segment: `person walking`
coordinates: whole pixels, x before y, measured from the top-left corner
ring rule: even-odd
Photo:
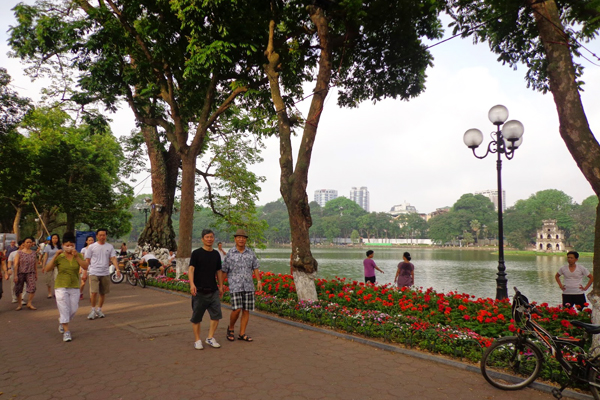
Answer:
[[[226,253],[223,249],[222,246],[222,242],[218,242],[218,250],[222,263],[226,255]]]
[[[584,267],[578,264],[579,253],[575,251],[569,251],[567,254],[567,259],[568,265],[561,267],[554,277],[562,291],[562,299],[563,307],[567,308],[577,306],[580,310],[585,307],[586,299],[585,293],[592,284],[593,282],[593,275]],[[582,284],[584,277],[588,277],[589,279],[585,287]],[[560,281],[560,276],[564,276],[564,284]]]
[[[10,243],[5,252],[5,257],[8,258],[12,252],[18,250],[17,242],[15,240],[11,240]]]
[[[72,338],[69,324],[72,320],[79,306],[80,293],[79,278],[79,269],[87,270],[88,266],[81,254],[76,251],[75,245],[76,241],[73,233],[68,232],[64,234],[62,248],[57,251],[52,259],[48,262],[44,268],[45,272],[53,272],[56,268],[57,274],[55,281],[55,295],[57,306],[59,313],[59,332],[63,334],[63,342],[70,342]]]
[[[205,313],[208,309],[210,319],[210,323],[208,335],[205,343],[214,348],[220,348],[221,346],[214,337],[220,319],[222,319],[222,315],[220,299],[223,294],[223,277],[221,259],[219,252],[213,249],[215,239],[213,230],[205,229],[202,232],[202,237],[203,247],[195,250],[191,253],[188,275],[190,282],[190,292],[192,296],[192,316],[190,320],[193,325],[193,330],[195,338],[194,348],[198,350],[203,350],[202,341],[200,335],[201,328],[200,324]]]
[[[80,277],[80,295],[79,299],[82,300],[84,296],[83,294],[85,285],[88,279],[88,272],[86,267],[85,269],[81,267],[79,271]],[[95,240],[93,235],[88,235],[86,238],[85,246],[81,251],[81,255],[85,261],[85,258],[86,252],[89,246],[94,243]]]
[[[21,305],[24,284],[27,283],[27,289],[28,297],[26,307],[32,310],[36,310],[32,303],[36,290],[36,283],[38,276],[38,271],[36,267],[37,262],[36,254],[31,248],[34,242],[33,237],[27,237],[23,243],[23,249],[17,251],[13,265],[14,281],[15,283],[14,292],[17,298],[18,305],[16,309],[19,312],[22,308],[22,303]]]
[[[260,277],[259,264],[256,255],[246,245],[248,236],[243,229],[238,229],[234,235],[235,247],[229,250],[223,264],[222,270],[225,278],[228,277],[232,311],[230,315],[230,322],[228,327],[226,336],[229,341],[235,341],[234,328],[236,323],[241,313],[241,320],[238,340],[250,342],[254,340],[246,334],[246,330],[249,320],[249,312],[254,310],[255,301],[254,294],[254,284],[252,278],[253,272],[257,280],[257,290],[262,291],[262,283]]]
[[[10,287],[12,298],[12,303],[17,303],[18,300],[15,291],[15,283],[14,276],[17,274],[14,262],[18,251],[12,251],[8,257],[7,262],[7,273],[10,280]],[[18,243],[17,250],[20,250],[24,248],[24,240],[20,240]],[[26,283],[21,293],[24,295],[26,292]],[[22,305],[26,305],[26,301],[22,297]]]
[[[59,236],[57,233],[51,235],[49,243],[43,248],[42,254],[43,254],[41,263],[42,267],[42,271],[45,271],[47,265],[50,261],[61,248],[61,244]],[[50,270],[47,274],[43,272],[45,278],[44,279],[48,292],[47,298],[50,299],[53,297],[53,289],[55,277],[54,271]]]
[[[375,284],[376,282],[375,270],[379,271],[379,272],[383,273],[385,272],[378,267],[373,259],[374,255],[374,251],[369,249],[366,253],[366,258],[363,262],[364,271],[365,283],[369,283]]]
[[[90,245],[86,251],[86,260],[88,267],[88,274],[90,282],[90,290],[91,310],[87,318],[91,320],[98,318],[104,318],[105,315],[102,311],[102,307],[104,303],[106,294],[110,292],[110,262],[114,265],[117,278],[121,275],[119,270],[114,248],[111,244],[106,242],[107,238],[107,230],[102,228],[96,231],[97,242]]]
[[[409,252],[404,252],[403,257],[403,262],[398,263],[397,271],[394,280],[397,284],[397,286],[400,290],[404,287],[409,287],[414,285],[414,266],[411,262],[411,256]]]

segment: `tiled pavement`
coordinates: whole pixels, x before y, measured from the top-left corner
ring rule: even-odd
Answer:
[[[65,344],[57,329],[58,314],[54,300],[39,297],[33,302],[38,311],[24,310],[17,312],[10,302],[9,285],[4,281],[5,294],[0,303],[0,400],[17,399],[87,399],[229,399],[463,399],[551,399],[552,395],[532,389],[509,392],[493,389],[478,373],[396,353],[326,334],[252,315],[247,333],[256,340],[252,343],[225,340],[225,332],[230,310],[223,308],[224,317],[215,336],[222,345],[220,349],[206,348],[200,351],[193,348],[193,335],[190,322],[191,307],[189,298],[147,288],[132,287],[125,282],[112,286],[103,310],[107,318],[89,321],[86,317],[90,310],[87,292],[71,325],[73,341]],[[206,315],[202,327],[202,339],[206,338],[208,323]]]

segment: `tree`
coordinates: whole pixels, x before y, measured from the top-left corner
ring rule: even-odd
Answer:
[[[429,228],[429,224],[422,217],[415,213],[411,213],[407,214],[402,214],[397,217],[395,221],[399,224],[401,234],[406,238],[422,238],[426,237],[427,232]]]
[[[13,130],[31,108],[31,101],[27,98],[21,97],[14,91],[9,88],[11,78],[6,69],[0,67],[0,135],[4,135]]]
[[[24,191],[27,183],[26,179],[32,175],[27,175],[28,160],[29,156],[22,145],[23,137],[15,129],[25,115],[31,110],[32,106],[29,99],[20,96],[14,91],[9,88],[11,78],[6,69],[0,67],[0,194],[4,199],[3,205],[9,203],[9,207],[1,207],[0,220],[3,232],[11,231],[19,236],[19,223],[26,204],[24,200]]]
[[[440,214],[428,220],[429,226],[429,236],[433,241],[443,245],[444,244],[452,241],[461,234],[461,231],[454,213],[450,212],[446,213]]]
[[[7,177],[2,179],[0,195],[14,205],[13,217],[17,228],[25,210],[33,213],[32,205],[39,211],[38,226],[38,236],[45,235],[41,223],[50,231],[63,225],[68,231],[74,231],[77,224],[83,223],[94,228],[106,227],[113,235],[118,236],[129,230],[129,215],[125,210],[130,202],[131,188],[121,182],[118,175],[122,156],[119,145],[109,130],[102,131],[85,124],[78,124],[59,108],[39,108],[29,112],[18,126],[24,135],[14,131],[4,136],[1,161],[6,167]]]
[[[475,234],[475,242],[478,243],[479,232],[481,227],[481,225],[478,220],[475,219],[470,221],[470,225],[471,229]]]
[[[526,199],[518,200],[513,207],[506,209],[504,225],[507,237],[512,245],[520,248],[524,248],[535,242],[536,231],[541,228],[543,220],[550,219],[556,219],[558,227],[564,230],[568,236],[573,224],[573,219],[571,215],[574,206],[572,198],[563,192],[555,189],[549,189],[537,192]]]
[[[84,105],[100,100],[109,110],[115,110],[121,100],[128,104],[140,125],[153,128],[145,131],[156,139],[156,131],[172,145],[181,160],[181,214],[189,216],[193,215],[195,204],[196,165],[198,156],[206,150],[213,129],[222,115],[229,115],[235,100],[251,89],[259,74],[252,66],[261,56],[252,44],[254,27],[245,20],[258,8],[252,2],[210,1],[189,5],[185,1],[133,0],[99,2],[96,7],[86,0],[67,2],[56,1],[38,1],[34,6],[20,4],[15,8],[19,25],[11,29],[11,45],[18,56],[32,64],[36,72],[56,67],[59,72],[64,65],[85,72],[76,77],[79,92],[64,89],[76,103]],[[179,225],[178,270],[185,268],[191,252],[193,218],[182,218]],[[262,113],[258,108],[248,108],[253,112]],[[164,208],[154,204],[157,213]]]
[[[571,244],[577,251],[592,252],[594,249],[594,228],[596,220],[596,213],[595,211],[598,206],[598,196],[590,196],[583,201],[581,205],[575,206],[572,215],[574,223],[571,232],[570,240]]]
[[[417,96],[424,88],[425,70],[431,63],[431,56],[421,41],[421,37],[435,38],[440,36],[440,24],[437,16],[439,5],[435,0],[425,5],[415,2],[383,1],[311,2],[271,0],[270,4],[267,41],[263,45],[267,61],[264,65],[270,88],[271,100],[277,116],[280,150],[280,191],[287,206],[292,233],[292,246],[294,278],[301,299],[317,299],[313,278],[318,265],[310,250],[309,231],[312,221],[306,189],[311,157],[321,115],[330,87],[338,86],[338,103],[343,106],[355,106],[367,99],[376,101],[386,97],[408,99]],[[302,131],[300,145],[294,159],[291,142],[297,119],[289,109],[294,100],[303,97],[302,84],[307,81],[315,81],[311,103]]]
[[[600,13],[597,1],[556,2],[555,0],[512,2],[493,0],[454,0],[449,2],[450,12],[457,25],[455,31],[460,31],[466,36],[473,33],[476,41],[487,41],[493,51],[499,55],[499,60],[512,66],[523,63],[528,67],[526,78],[529,86],[545,93],[549,90],[553,96],[559,120],[559,132],[570,153],[597,196],[600,196],[600,146],[589,126],[579,92],[583,67],[573,61],[573,56],[580,56],[581,42],[596,37],[600,28]],[[594,249],[594,282],[593,286],[594,320],[600,320],[600,218],[596,218]],[[595,212],[600,215],[600,206]]]
[[[120,164],[123,158],[120,146],[106,125],[104,131],[92,129],[86,124],[76,124],[64,111],[54,108],[38,108],[26,116],[20,127],[28,134],[24,144],[27,150],[33,157],[32,171],[36,171],[36,179],[30,182],[27,190],[32,194],[28,197],[43,211],[56,208],[56,212],[64,213],[66,217],[64,223],[67,231],[74,231],[76,223],[84,223],[94,229],[103,227],[108,229],[112,237],[118,237],[130,230],[129,220],[131,216],[126,210],[131,203],[132,189],[119,179]]]
[[[353,230],[351,234],[351,240],[353,244],[357,244],[359,242],[360,236],[359,232],[357,230]]]

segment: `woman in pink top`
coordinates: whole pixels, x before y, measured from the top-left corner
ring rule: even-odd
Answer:
[[[18,311],[22,309],[22,303],[21,305],[24,284],[27,283],[27,288],[26,290],[28,294],[27,309],[36,310],[32,303],[36,289],[37,273],[36,263],[37,259],[36,254],[31,248],[34,242],[33,238],[29,237],[24,240],[24,248],[18,251],[14,261],[14,279],[15,285],[14,290],[18,300],[18,307],[15,309]]]

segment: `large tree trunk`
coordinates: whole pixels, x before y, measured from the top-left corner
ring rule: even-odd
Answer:
[[[175,192],[181,159],[172,144],[166,152],[159,140],[156,127],[144,125],[142,131],[147,148],[150,162],[152,193],[152,206],[149,218],[138,240],[140,246],[148,245],[154,248],[166,248],[174,251],[178,249],[172,222],[172,216]]]
[[[539,35],[544,47],[548,64],[548,72],[550,88],[556,105],[560,124],[559,132],[573,158],[596,194],[600,198],[600,147],[589,126],[581,100],[576,80],[576,76],[570,48],[570,40],[565,32],[554,0],[539,2],[528,0],[538,27]],[[593,322],[600,323],[597,318],[600,314],[600,224],[597,217],[595,236],[593,266],[593,272],[594,280],[592,293],[590,297],[593,307]],[[596,334],[594,346],[599,345]]]
[[[15,216],[13,222],[13,226],[12,230],[16,236],[17,240],[20,240],[20,224],[23,212],[24,203],[21,202],[19,205],[15,206],[13,205],[16,211]]]
[[[179,242],[176,266],[178,276],[183,272],[187,271],[189,267],[189,260],[191,255],[192,241],[193,219],[195,204],[195,181],[196,155],[190,152],[182,153],[181,205],[179,231]]]
[[[290,123],[285,104],[282,97],[279,79],[278,67],[281,60],[274,47],[275,21],[270,21],[269,42],[265,54],[268,60],[264,67],[268,77],[271,90],[271,96],[277,112],[280,143],[280,191],[287,207],[292,235],[292,261],[294,280],[298,295],[301,300],[318,300],[314,280],[318,265],[311,252],[309,230],[312,224],[308,197],[306,191],[311,155],[324,102],[327,95],[331,78],[331,55],[329,39],[328,22],[322,9],[314,6],[308,7],[311,19],[317,28],[321,50],[317,80],[302,138],[295,167],[293,165]]]

